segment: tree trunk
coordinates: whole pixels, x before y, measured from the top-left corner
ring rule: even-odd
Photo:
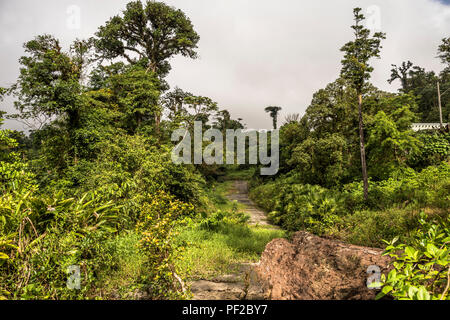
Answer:
[[[364,138],[364,132],[362,110],[362,94],[358,94],[359,106],[359,125],[360,145],[361,163],[362,167],[362,171],[364,190],[364,200],[367,201],[368,199],[368,179],[367,168],[365,151]]]
[[[443,127],[443,123],[442,108],[441,100],[440,85],[439,80],[437,83],[438,97],[439,117],[440,115],[440,128],[442,131]]]
[[[158,144],[160,144],[160,140],[161,138],[160,133],[160,129],[161,115],[158,111],[157,114],[155,116],[155,131],[157,136]],[[154,62],[150,62],[146,70],[146,74],[147,73],[150,71],[151,71],[156,74],[157,74],[157,70],[156,65]]]
[[[67,112],[68,120],[68,127],[69,137],[71,145],[69,151],[69,156],[73,159],[73,163],[76,164],[78,163],[78,156],[76,148],[75,133],[76,129],[79,129],[80,117],[78,110],[70,110]]]

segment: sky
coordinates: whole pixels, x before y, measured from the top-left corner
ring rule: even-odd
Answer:
[[[199,44],[199,59],[194,60],[178,56],[171,60],[172,70],[167,79],[172,88],[177,86],[196,95],[207,96],[218,102],[220,107],[228,109],[234,118],[242,118],[248,128],[269,129],[272,123],[264,108],[270,105],[281,105],[280,123],[287,114],[298,113],[303,114],[310,103],[314,93],[336,79],[340,72],[340,64],[343,54],[339,49],[352,38],[352,9],[360,6],[367,18],[367,27],[374,31],[384,31],[388,37],[384,41],[380,59],[373,60],[374,71],[371,80],[380,90],[397,91],[398,84],[388,85],[391,66],[409,60],[422,67],[439,72],[443,67],[437,57],[437,49],[443,37],[450,37],[450,0],[316,0],[312,1],[294,0],[165,0],[167,4],[183,10],[190,19],[201,38]],[[18,59],[23,55],[23,43],[34,38],[38,34],[49,33],[60,39],[66,49],[74,39],[91,37],[111,16],[121,13],[128,1],[116,0],[0,0],[0,87],[7,87],[16,81],[19,71]],[[14,113],[12,98],[6,98],[0,105],[0,109]],[[8,119],[4,127],[19,130],[25,129],[23,125]]]

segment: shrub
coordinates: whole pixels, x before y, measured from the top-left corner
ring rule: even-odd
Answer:
[[[83,299],[91,297],[105,284],[114,283],[111,276],[129,272],[129,263],[124,258],[116,259],[121,250],[117,245],[126,238],[127,230],[137,230],[133,234],[140,239],[139,247],[137,241],[130,240],[129,244],[134,245],[130,249],[138,263],[135,270],[146,270],[140,274],[126,282],[123,291],[131,291],[135,288],[147,288],[151,298],[185,297],[185,293],[177,283],[182,283],[173,264],[183,246],[172,244],[173,230],[182,222],[182,218],[192,214],[193,206],[178,200],[164,191],[158,191],[152,194],[142,192],[135,195],[137,185],[126,180],[119,185],[110,184],[85,193],[77,192],[77,196],[69,198],[61,190],[49,195],[41,191],[33,182],[34,176],[26,171],[27,167],[16,157],[9,157],[7,161],[0,162],[0,178],[2,182],[0,189],[0,298],[15,299]],[[80,291],[67,288],[68,269],[72,266],[79,266],[81,274]],[[118,288],[110,288],[111,292],[100,292],[100,296],[113,297]],[[62,179],[59,183],[67,183]]]
[[[436,132],[430,133],[428,132],[418,133],[417,138],[422,141],[423,145],[419,154],[410,157],[409,162],[412,166],[420,168],[424,168],[428,166],[437,165],[444,161],[448,161],[450,157],[450,133]]]
[[[117,215],[117,208],[110,203],[105,204],[100,202],[91,194],[87,194],[79,200],[71,199],[65,199],[58,195],[53,198],[42,198],[36,194],[36,190],[30,190],[26,192],[3,195],[0,199],[0,240],[1,246],[0,274],[2,290],[8,298],[43,299],[80,298],[87,295],[95,278],[95,273],[101,266],[96,259],[96,253],[106,239],[116,232],[119,221]],[[82,290],[71,290],[66,287],[67,276],[67,268],[73,265],[78,265],[83,273]]]
[[[289,179],[281,179],[276,182],[254,188],[251,192],[252,197],[256,203],[269,212],[269,218],[275,223],[290,231],[297,231],[302,229],[310,231],[320,235],[324,234],[328,228],[332,227],[339,220],[344,210],[342,199],[331,191],[327,189],[317,186],[294,184],[289,184]]]
[[[450,165],[444,162],[437,166],[432,166],[417,172],[411,169],[402,170],[391,176],[388,180],[378,181],[379,182],[370,181],[369,188],[369,199],[368,203],[363,203],[363,194],[362,183],[356,182],[345,185],[342,189],[347,208],[351,211],[369,207],[383,210],[392,207],[393,205],[414,203],[420,207],[427,206],[447,210],[450,205]]]
[[[392,242],[385,242],[388,244],[385,253],[394,259],[393,268],[386,277],[382,275],[383,288],[378,298],[389,295],[397,299],[406,300],[450,300],[449,288],[450,280],[450,217],[440,221],[431,222],[426,220],[425,214],[423,214],[420,220],[421,228],[414,233],[411,242],[398,244],[398,238],[394,238]]]
[[[397,236],[404,240],[408,238],[410,232],[418,226],[417,218],[418,212],[412,208],[392,208],[384,210],[359,210],[345,216],[342,219],[330,232],[347,242],[358,245],[383,248],[384,244],[383,239],[392,239]]]
[[[140,242],[141,247],[146,256],[146,260],[144,264],[147,268],[147,273],[144,280],[148,285],[148,290],[153,298],[181,298],[186,297],[187,292],[183,281],[180,277],[175,262],[184,248],[184,244],[180,244],[174,240],[176,235],[176,228],[183,222],[183,218],[187,218],[192,216],[194,208],[191,204],[184,203],[169,195],[163,192],[158,192],[157,194],[149,195],[143,206],[139,222],[136,227],[137,231],[142,235]]]

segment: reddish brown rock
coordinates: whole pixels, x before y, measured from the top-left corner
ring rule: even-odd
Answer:
[[[378,291],[368,289],[366,283],[369,276],[367,272],[369,266],[375,265],[380,267],[382,273],[387,273],[389,258],[381,255],[383,250],[351,245],[336,241],[318,237],[306,232],[296,232],[291,242],[284,239],[275,239],[267,245],[262,255],[260,263],[256,268],[256,273],[263,283],[267,296],[274,300],[353,300],[357,299],[364,300],[373,299]]]

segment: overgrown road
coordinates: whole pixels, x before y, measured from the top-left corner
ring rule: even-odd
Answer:
[[[262,300],[266,298],[261,287],[258,283],[254,271],[255,263],[244,263],[239,266],[238,273],[219,276],[211,280],[198,280],[191,283],[191,289],[194,300]],[[257,208],[253,202],[249,199],[248,188],[248,181],[234,181],[227,197],[229,200],[237,202],[244,205],[244,209],[242,211],[250,216],[249,225],[253,226],[257,225],[271,227],[275,229],[276,227],[271,225],[268,221],[265,213]]]
[[[230,200],[239,202],[245,206],[244,212],[250,216],[249,225],[270,225],[267,219],[266,213],[257,208],[254,203],[250,200],[248,192],[248,181],[237,181],[233,181],[233,186],[228,197]]]

